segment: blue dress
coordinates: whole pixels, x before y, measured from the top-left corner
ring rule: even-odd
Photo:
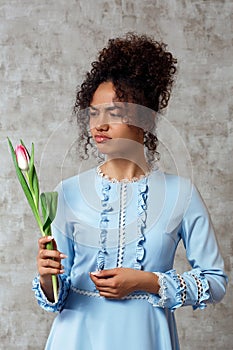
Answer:
[[[190,180],[180,177],[166,174],[157,169],[136,181],[111,181],[97,173],[96,169],[92,169],[79,175],[62,181],[58,187],[59,199],[57,214],[53,224],[53,234],[59,250],[69,257],[62,261],[66,272],[59,276],[59,299],[57,303],[50,303],[41,290],[38,276],[33,280],[33,289],[40,306],[48,311],[59,312],[53,324],[46,346],[46,350],[125,350],[170,350],[179,349],[179,345],[174,314],[176,308],[190,305],[194,308],[205,308],[207,304],[219,302],[224,297],[227,280],[224,270],[224,265],[206,208],[198,192]],[[152,294],[141,291],[137,291],[119,300],[107,299],[100,296],[89,276],[89,272],[101,269],[110,269],[116,267],[126,267],[154,272],[158,275],[160,286],[159,294]],[[173,267],[176,250],[182,240],[190,266],[190,271],[176,272]]]

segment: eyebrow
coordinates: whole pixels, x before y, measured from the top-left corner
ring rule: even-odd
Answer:
[[[105,110],[110,111],[112,111],[118,109],[122,110],[123,108],[123,107],[115,105],[107,107],[106,106]],[[98,108],[93,106],[94,105],[90,105],[90,109],[91,108],[96,111],[100,110]]]

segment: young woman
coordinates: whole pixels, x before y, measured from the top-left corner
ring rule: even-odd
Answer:
[[[176,308],[190,305],[194,308],[205,308],[207,304],[219,302],[224,297],[227,280],[221,257],[208,213],[197,190],[189,179],[163,173],[154,165],[158,156],[155,129],[157,113],[167,106],[176,69],[176,61],[163,43],[159,43],[148,37],[129,34],[125,37],[112,40],[100,53],[77,94],[75,108],[84,158],[94,147],[106,159],[97,167],[61,182],[57,189],[59,196],[58,210],[53,226],[53,237],[39,238],[38,266],[39,276],[35,278],[33,287],[40,306],[49,311],[59,311],[47,341],[46,349],[89,350],[143,350],[160,350],[179,349],[174,313]],[[189,271],[176,272],[172,267],[179,241],[183,241],[190,267]],[[51,279],[51,274],[56,274],[59,282],[59,301],[54,303]],[[45,249],[46,243],[53,239],[57,248],[51,251]]]

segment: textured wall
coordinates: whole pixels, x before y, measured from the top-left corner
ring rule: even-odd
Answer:
[[[36,271],[36,261],[38,230],[16,178],[10,158],[6,141],[7,134],[16,143],[22,137],[27,145],[35,142],[37,165],[40,172],[42,189],[49,190],[63,177],[72,175],[81,169],[75,157],[75,127],[69,123],[76,85],[81,82],[84,73],[90,66],[90,62],[109,37],[122,34],[129,30],[151,34],[158,39],[166,42],[179,61],[179,73],[170,106],[161,123],[158,134],[161,140],[162,166],[172,170],[178,164],[179,173],[192,176],[209,208],[230,279],[230,284],[227,295],[221,304],[210,306],[204,311],[192,311],[191,307],[176,311],[182,349],[232,349],[233,340],[232,329],[232,249],[232,182],[233,164],[232,159],[233,69],[232,65],[233,47],[233,0],[227,0],[98,0],[20,0],[0,0],[0,172],[0,201],[1,205],[0,234],[0,277],[1,281],[0,296],[0,348],[9,350],[16,349],[42,350],[54,316],[38,308],[31,291],[31,281]],[[181,272],[186,264],[183,253],[180,249],[177,267]]]

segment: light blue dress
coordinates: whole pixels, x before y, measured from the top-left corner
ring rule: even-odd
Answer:
[[[53,233],[59,250],[69,257],[63,260],[65,273],[59,276],[59,303],[52,303],[47,300],[40,287],[38,276],[33,280],[33,289],[40,306],[46,310],[58,313],[51,330],[46,346],[46,350],[170,350],[179,349],[179,345],[174,314],[176,308],[190,305],[194,308],[205,308],[207,303],[219,302],[224,296],[227,282],[222,259],[206,208],[197,190],[188,179],[166,174],[157,169],[152,171],[149,175],[134,182],[113,182],[99,175],[94,168],[77,176],[65,180],[58,186],[59,200],[57,215],[53,224]],[[120,300],[111,300],[100,297],[88,273],[100,269],[110,269],[116,267],[126,267],[154,272],[159,276],[160,290],[158,295],[138,291]],[[177,272],[172,268],[177,247],[181,240],[184,245],[191,270]]]

